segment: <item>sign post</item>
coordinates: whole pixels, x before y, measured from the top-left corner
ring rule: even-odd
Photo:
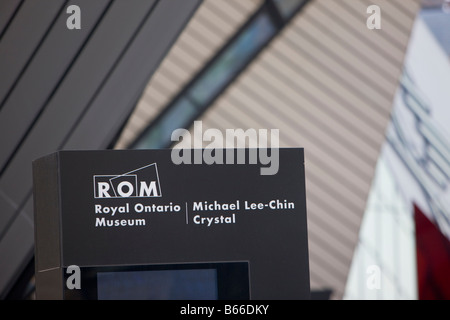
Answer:
[[[279,149],[278,173],[271,175],[261,175],[260,164],[220,162],[212,164],[200,163],[173,163],[171,150],[61,151],[33,161],[36,255],[36,293],[38,299],[184,299],[188,300],[241,299],[308,299],[310,295],[303,149]]]

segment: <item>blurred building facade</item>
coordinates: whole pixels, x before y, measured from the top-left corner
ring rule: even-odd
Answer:
[[[450,18],[440,7],[425,7],[417,17],[413,30],[404,66],[403,74],[394,102],[391,120],[386,135],[386,141],[382,149],[360,232],[360,238],[352,265],[346,295],[347,299],[450,299],[450,278],[447,271],[450,267],[450,196],[448,187],[450,180],[450,132],[448,128],[450,117],[448,106],[450,95],[446,85],[450,80],[450,63],[447,49],[448,43],[445,34]],[[375,266],[379,268],[380,280],[378,288],[370,288],[360,279],[369,276],[366,271]],[[439,25],[444,30],[437,29],[436,19],[448,22]]]

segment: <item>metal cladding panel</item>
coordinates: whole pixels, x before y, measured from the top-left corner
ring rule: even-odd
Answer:
[[[4,167],[27,132],[52,98],[53,92],[57,90],[64,75],[77,58],[79,52],[89,39],[90,35],[108,4],[108,0],[97,1],[81,0],[76,2],[81,8],[86,8],[89,4],[89,10],[84,10],[82,15],[83,21],[82,29],[70,33],[66,26],[67,15],[60,11],[55,22],[49,29],[47,35],[43,36],[41,42],[32,55],[27,56],[29,63],[21,76],[15,81],[10,93],[3,98],[0,113],[0,143],[2,150],[0,157],[0,169]],[[11,59],[1,59],[0,63],[11,63]],[[14,122],[14,126],[8,125]]]
[[[106,0],[92,1],[84,0],[64,1],[60,0],[42,1],[26,0],[21,2],[8,0],[0,3],[1,20],[0,29],[0,68],[2,75],[0,82],[0,121],[1,125],[0,190],[0,298],[5,297],[24,267],[32,259],[33,247],[33,233],[31,161],[43,155],[62,149],[106,149],[123,125],[154,71],[201,1],[189,0],[181,3],[153,0]],[[69,5],[78,5],[81,11],[81,29],[69,30],[65,24],[70,15],[66,10]],[[165,30],[156,34],[151,30]]]
[[[207,62],[247,20],[262,4],[263,0],[250,0],[246,1],[236,0],[207,0],[202,3],[161,64],[158,70],[147,85],[142,96],[119,138],[116,148],[120,149],[126,147],[152,120],[190,80],[194,74],[200,70]]]

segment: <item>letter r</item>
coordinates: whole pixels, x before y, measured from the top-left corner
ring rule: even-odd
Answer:
[[[110,187],[109,183],[105,182],[98,182],[98,196],[99,198],[108,197],[108,198],[111,197],[108,192],[108,191]]]

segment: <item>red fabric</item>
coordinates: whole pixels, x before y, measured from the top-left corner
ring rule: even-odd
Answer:
[[[414,214],[416,234],[417,267],[418,277],[418,292],[420,300],[450,300],[450,242],[448,238],[443,235],[434,223],[430,221],[420,208],[414,205]]]

